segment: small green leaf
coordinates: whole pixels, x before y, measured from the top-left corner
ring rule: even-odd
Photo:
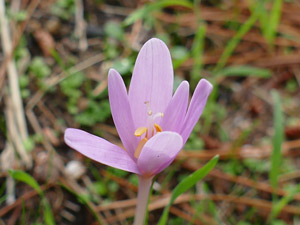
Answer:
[[[115,39],[118,40],[122,41],[124,38],[124,31],[120,23],[115,22],[111,21],[109,22],[107,22],[104,26],[104,31],[107,36]]]
[[[198,181],[202,179],[214,168],[218,161],[219,157],[218,155],[212,159],[204,166],[200,169],[196,171],[181,181],[175,188],[172,192],[172,195],[169,203],[165,208],[163,214],[160,219],[158,225],[164,225],[167,223],[168,213],[169,215],[169,210],[172,204],[175,200],[176,198],[189,189],[195,185]]]
[[[32,176],[25,172],[18,170],[10,170],[9,172],[11,177],[12,177],[16,180],[21,181],[27,184],[37,191],[40,196],[44,195],[39,185],[35,179]]]
[[[9,172],[11,177],[12,177],[16,180],[23,182],[27,184],[37,191],[40,196],[42,200],[41,201],[43,206],[44,216],[44,220],[46,225],[55,225],[55,222],[53,214],[50,206],[49,203],[45,197],[44,194],[36,180],[30,175],[28,173],[18,170],[10,170]]]
[[[130,59],[126,58],[127,59],[123,59],[119,60],[119,59],[113,62],[112,68],[116,69],[120,74],[124,74],[129,73],[132,67],[133,67],[133,63]]]
[[[46,63],[42,57],[34,57],[29,67],[30,71],[34,74],[33,75],[39,79],[45,78],[51,74],[51,70]]]
[[[182,46],[174,46],[174,47],[170,49],[172,57],[175,60],[180,60],[178,59],[186,58],[189,52],[186,47]]]

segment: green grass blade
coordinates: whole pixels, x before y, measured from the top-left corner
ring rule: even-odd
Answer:
[[[146,5],[134,12],[126,18],[124,22],[124,26],[128,26],[132,24],[136,21],[140,19],[142,19],[148,16],[150,15],[148,14],[154,11],[158,11],[162,9],[163,8],[175,5],[181,6],[192,9],[193,8],[193,4],[190,2],[186,0],[162,0],[164,1],[159,1],[149,4]]]
[[[272,9],[271,9],[268,26],[266,26],[266,31],[265,36],[269,44],[272,45],[276,34],[278,25],[280,21],[281,14],[282,0],[274,0]]]
[[[16,180],[23,182],[27,184],[37,191],[40,196],[44,195],[39,185],[33,177],[27,173],[19,170],[10,170],[9,172],[11,177],[15,179]]]
[[[181,181],[175,188],[172,192],[172,195],[169,203],[165,208],[161,217],[158,223],[158,225],[165,225],[167,222],[170,207],[177,197],[195,185],[198,181],[202,179],[214,168],[218,161],[219,157],[220,156],[215,156],[214,158],[210,160],[207,164],[200,169],[196,171]]]
[[[271,77],[271,71],[267,69],[260,68],[249,66],[229,66],[231,67],[227,67],[219,71],[216,75],[217,77],[222,76],[246,76],[244,77],[251,76],[261,78],[267,78]]]
[[[203,66],[203,58],[205,41],[206,29],[206,23],[201,19],[201,15],[199,6],[201,0],[195,0],[194,3],[194,13],[197,19],[197,28],[193,42],[192,51],[191,50],[191,55],[194,61],[194,64],[192,70],[191,76],[191,80],[190,84],[192,89],[195,89],[197,83],[200,78]]]
[[[44,214],[44,218],[45,224],[50,225],[55,225],[55,221],[52,211],[51,207],[49,203],[46,198],[43,198],[42,202],[43,204]]]
[[[284,207],[291,201],[292,201],[295,195],[300,192],[300,184],[296,184],[298,185],[292,187],[284,197],[279,201],[274,204],[273,205],[272,210],[270,216],[268,220],[271,221],[276,218]]]
[[[22,200],[22,210],[21,219],[21,223],[22,225],[26,225],[26,213],[24,200]]]
[[[192,79],[191,84],[194,84],[194,87],[191,88],[195,88],[197,82],[200,78],[201,73],[203,65],[204,44],[205,40],[206,29],[206,25],[203,23],[202,22],[199,26],[195,35],[195,39],[194,40],[191,54],[194,59],[194,63],[192,71]]]
[[[248,20],[243,24],[232,39],[230,40],[221,56],[215,68],[215,71],[219,71],[220,70],[224,67],[227,62],[227,61],[232,54],[234,50],[239,43],[242,37],[250,30],[257,20],[259,15],[259,7],[256,7],[255,9]]]
[[[284,138],[283,116],[283,113],[281,108],[280,99],[278,92],[272,90],[271,94],[274,100],[274,117],[273,119],[274,127],[273,146],[273,150],[271,158],[271,167],[269,176],[272,187],[275,188],[277,187],[279,171],[281,162],[281,151],[282,145]]]
[[[259,18],[258,18],[260,22],[261,26],[261,29],[264,36],[265,36],[268,24],[268,12],[265,6],[265,0],[261,0],[263,1],[256,2],[252,5],[258,7],[258,12]],[[256,8],[255,7],[251,10],[250,8],[251,11]]]

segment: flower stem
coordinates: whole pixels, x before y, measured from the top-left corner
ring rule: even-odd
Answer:
[[[134,223],[134,225],[144,225],[146,209],[148,201],[150,188],[151,188],[152,180],[153,177],[145,177],[139,176],[139,181],[138,196],[138,200],[136,208]]]

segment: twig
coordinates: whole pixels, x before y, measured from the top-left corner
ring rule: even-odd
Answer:
[[[76,0],[76,4],[75,19],[75,34],[79,39],[79,47],[80,51],[84,51],[87,49],[88,45],[86,35],[86,24],[84,18],[84,11],[83,4],[82,0]]]

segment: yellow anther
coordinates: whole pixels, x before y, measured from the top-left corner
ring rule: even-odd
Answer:
[[[138,137],[147,132],[148,129],[145,127],[141,127],[137,128],[134,134],[136,134],[134,135]]]
[[[135,151],[134,156],[136,158],[138,158],[141,153],[142,150],[144,146],[148,140],[147,138],[143,138],[139,143]]]
[[[161,126],[157,125],[159,124],[154,123],[154,126],[157,132],[162,132],[162,130]]]

